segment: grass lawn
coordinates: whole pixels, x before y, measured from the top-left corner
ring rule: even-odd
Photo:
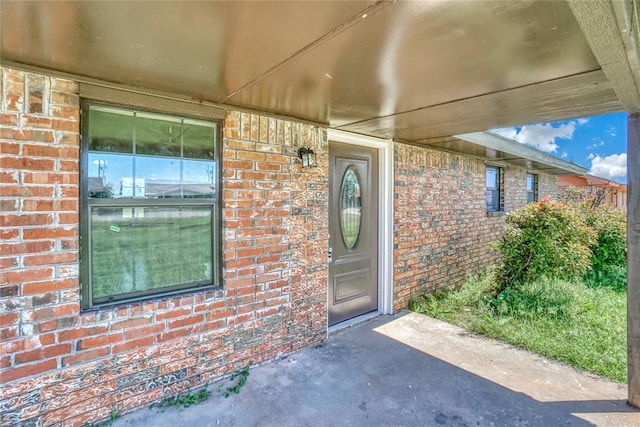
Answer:
[[[212,239],[211,208],[207,206],[177,207],[146,207],[142,217],[123,216],[123,207],[104,207],[94,208],[92,219],[92,240],[91,251],[93,295],[98,298],[144,291],[191,283],[208,282],[212,280],[211,266],[212,258]]]
[[[621,382],[627,381],[626,317],[626,292],[605,287],[593,288],[580,283],[576,284],[562,281],[545,279],[523,286],[519,292],[507,291],[494,298],[490,296],[492,288],[489,274],[470,279],[459,289],[424,297],[411,303],[410,309],[462,327],[479,334],[498,339],[587,371]]]

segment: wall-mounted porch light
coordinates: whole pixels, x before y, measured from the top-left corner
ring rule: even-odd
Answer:
[[[313,150],[309,148],[302,147],[298,149],[297,155],[301,159],[303,168],[317,167],[316,156]]]

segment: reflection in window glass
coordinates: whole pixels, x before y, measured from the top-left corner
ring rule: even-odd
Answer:
[[[128,177],[133,177],[133,156],[120,154],[113,154],[98,152],[90,152],[88,156],[88,189],[89,197],[94,198],[116,198],[123,197],[121,190],[123,178]]]
[[[137,293],[191,283],[210,283],[212,279],[212,216],[211,206],[171,207],[146,207],[142,206],[130,207],[101,207],[93,206],[91,210],[91,274],[93,289],[93,297],[97,299],[118,295]]]
[[[502,170],[498,167],[486,167],[486,207],[487,211],[501,211],[503,208],[501,197],[501,178]]]
[[[89,130],[89,150],[94,151],[101,151],[123,153],[133,153],[134,113],[130,111],[106,107],[95,106],[90,109],[89,114],[90,127]]]
[[[133,112],[111,107],[91,106],[89,128],[88,181],[87,190],[90,198],[189,198],[215,197],[214,178],[216,172],[215,157],[216,123],[143,112]]]
[[[538,190],[538,183],[536,174],[527,174],[526,178],[527,198],[527,202],[532,202],[537,201],[538,195],[537,196]]]
[[[93,104],[83,104],[82,182],[81,261],[82,309],[135,300],[153,295],[167,295],[198,287],[216,286],[220,275],[220,209],[217,188],[219,184],[219,163],[217,150],[219,123]]]
[[[340,196],[340,222],[342,235],[345,246],[349,249],[353,249],[356,245],[359,239],[361,224],[362,209],[361,190],[361,186],[359,178],[354,167],[350,166],[346,171],[342,181]]]
[[[155,156],[174,157],[180,157],[181,150],[182,128],[181,120],[176,118],[145,113],[136,113],[135,128],[135,153]]]
[[[497,169],[495,168],[487,168],[486,173],[486,184],[487,188],[497,188]]]
[[[215,176],[217,176],[216,164],[214,162],[194,160],[183,160],[183,197],[187,198],[214,197],[215,193]]]
[[[146,156],[138,156],[136,159],[136,179],[140,181],[145,188],[142,197],[153,198],[182,197],[182,193],[181,176],[180,172],[181,166],[181,160],[177,158],[169,158]]]
[[[214,152],[215,128],[211,123],[201,122],[199,121],[184,119],[183,148],[183,157],[195,159],[213,159],[215,154]]]

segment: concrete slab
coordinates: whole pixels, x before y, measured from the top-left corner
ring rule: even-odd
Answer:
[[[382,316],[332,334],[324,346],[304,350],[283,359],[253,368],[245,386],[238,394],[226,398],[215,394],[207,401],[181,411],[174,409],[144,409],[118,419],[113,426],[326,426],[346,425],[351,426],[389,425],[404,426],[640,426],[640,412],[626,405],[626,386],[590,375],[498,342],[473,336],[464,330],[419,314],[403,313],[395,316]],[[215,393],[215,384],[209,387]]]

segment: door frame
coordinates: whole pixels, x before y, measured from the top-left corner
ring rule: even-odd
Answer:
[[[378,213],[378,312],[382,314],[393,314],[393,188],[393,178],[394,174],[393,163],[393,140],[388,140],[355,134],[335,129],[328,129],[327,135],[329,141],[378,149],[378,192],[378,202],[379,206]]]

